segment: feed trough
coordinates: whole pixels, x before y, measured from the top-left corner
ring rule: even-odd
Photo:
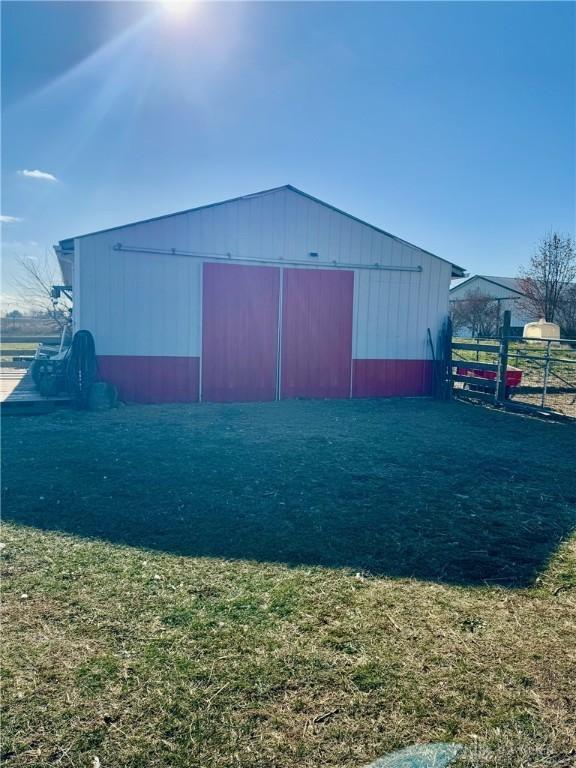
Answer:
[[[472,365],[468,366],[457,366],[457,375],[462,376],[473,377],[479,379],[484,379],[487,383],[484,385],[480,383],[468,383],[464,385],[472,391],[489,392],[493,392],[496,386],[497,372],[494,370],[489,370],[476,368]],[[510,397],[513,393],[514,389],[520,386],[522,379],[522,370],[513,366],[508,366],[506,370],[506,398]]]

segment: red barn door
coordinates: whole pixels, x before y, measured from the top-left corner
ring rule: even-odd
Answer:
[[[332,270],[284,269],[283,281],[281,372],[281,397],[343,398],[350,396],[354,275],[352,271]]]
[[[202,400],[216,402],[275,400],[276,396],[278,331],[278,312],[280,273],[278,268],[211,263],[205,263],[203,270],[203,305]]]

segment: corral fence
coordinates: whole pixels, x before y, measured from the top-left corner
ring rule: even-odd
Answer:
[[[510,312],[505,312],[499,336],[468,339],[454,337],[450,346],[450,359],[444,367],[450,379],[450,393],[453,397],[486,402],[512,409],[559,415],[566,418],[576,419],[576,339],[525,339],[510,335]]]

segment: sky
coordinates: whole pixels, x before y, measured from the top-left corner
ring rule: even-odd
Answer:
[[[2,181],[3,295],[5,311],[18,304],[16,255],[41,261],[57,240],[289,183],[476,273],[513,276],[531,254],[538,239],[551,229],[574,234],[576,209],[576,4],[565,2],[236,2],[230,3],[50,2],[2,2]]]

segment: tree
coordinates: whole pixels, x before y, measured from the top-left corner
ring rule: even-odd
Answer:
[[[561,335],[566,338],[576,338],[576,282],[566,287],[561,300],[558,310],[558,321],[561,327]]]
[[[465,293],[465,298],[452,302],[452,319],[454,332],[467,332],[473,337],[482,336],[487,337],[497,335],[499,323],[499,310],[498,301],[478,289]]]
[[[5,318],[10,321],[9,325],[12,330],[14,330],[19,326],[18,321],[24,317],[23,313],[17,309],[15,309],[10,311],[5,314]]]
[[[526,310],[547,321],[554,322],[557,318],[564,295],[576,278],[576,256],[572,238],[555,232],[551,232],[544,236],[539,242],[536,250],[532,256],[527,267],[521,269],[519,278],[520,288],[524,296],[520,303]]]
[[[55,300],[52,295],[52,286],[60,282],[60,275],[52,260],[47,255],[42,259],[33,259],[23,255],[19,255],[15,257],[20,271],[15,281],[22,299],[33,312],[44,315],[50,319],[58,329],[62,330],[69,322],[71,310],[71,303],[65,296]]]

